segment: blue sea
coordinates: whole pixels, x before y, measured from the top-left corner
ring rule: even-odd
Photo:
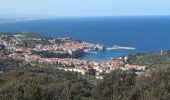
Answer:
[[[95,17],[73,18],[60,18],[46,19],[36,20],[24,21],[16,22],[0,23],[0,31],[3,32],[20,32],[24,31],[29,32],[33,32],[41,34],[52,37],[69,37],[82,40],[93,43],[98,43],[103,44],[108,47],[111,46],[116,45],[136,48],[136,50],[118,50],[102,51],[98,51],[98,54],[91,54],[81,58],[84,59],[89,59],[103,61],[108,60],[108,59],[131,54],[138,53],[146,53],[158,51],[163,50],[170,50],[170,16],[128,16],[120,17],[116,16],[118,17]]]

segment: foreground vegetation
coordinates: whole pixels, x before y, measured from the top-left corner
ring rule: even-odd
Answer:
[[[82,77],[80,74],[71,72],[66,72],[52,68],[53,67],[47,68],[48,64],[43,68],[38,67],[38,65],[35,67],[28,63],[11,59],[7,59],[1,58],[0,63],[1,70],[0,73],[0,96],[1,100],[170,100],[170,66],[165,63],[159,63],[160,66],[151,71],[147,74],[139,77],[136,76],[133,71],[116,70],[108,74],[106,74],[103,80],[90,81],[86,78]],[[152,55],[143,55],[144,58],[154,61],[154,57],[149,57]],[[136,63],[135,59],[132,63]],[[156,61],[155,64],[156,64],[160,61]],[[145,57],[148,56],[149,58]],[[158,57],[155,58],[158,59]],[[167,58],[166,61],[167,62]]]
[[[1,100],[77,100],[84,99],[91,96],[90,89],[91,91],[91,86],[89,82],[81,77],[76,73],[66,72],[55,69],[35,68],[31,68],[31,65],[30,67],[20,68],[22,67],[8,68],[10,67],[3,69],[3,73],[0,74],[0,96]]]
[[[165,67],[163,68],[157,69],[154,71],[150,73],[151,74],[147,76],[135,77],[133,73],[129,72],[129,73],[119,70],[120,71],[115,71],[105,76],[104,80],[100,81],[94,88],[93,93],[93,99],[96,100],[169,100],[170,98],[170,67],[166,68]]]

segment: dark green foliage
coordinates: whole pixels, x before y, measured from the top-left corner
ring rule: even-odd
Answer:
[[[15,68],[13,69],[8,69],[4,70],[4,72],[0,74],[0,98],[2,98],[2,100],[12,100],[10,99],[19,100],[81,100],[81,98],[85,98],[90,96],[91,85],[84,79],[80,77],[75,73],[76,74],[69,72],[65,72],[53,69],[44,69],[36,68],[38,69],[32,68]]]
[[[1,44],[0,45],[0,53],[4,52],[5,50],[5,45]]]
[[[132,93],[133,92],[129,92],[133,90],[135,83],[135,77],[134,73],[129,72],[129,73],[125,72],[127,71],[117,70],[112,72],[111,73],[106,75],[103,80],[102,80],[96,85],[94,89],[93,94],[95,100],[125,100],[131,97]]]
[[[128,63],[133,64],[141,65],[145,65],[151,68],[154,68],[162,66],[169,66],[170,64],[170,53],[166,52],[161,53],[157,52],[155,53],[145,54],[141,54],[131,55],[128,61]]]
[[[153,71],[149,73],[151,74],[144,76],[138,77],[134,77],[133,73],[129,72],[122,71],[118,70],[110,73],[111,74],[106,75],[103,80],[99,81],[93,90],[93,99],[96,100],[170,100],[170,67],[164,67],[156,69]]]
[[[48,51],[32,51],[34,55],[35,54],[36,54],[46,58],[70,58],[71,57],[69,53],[55,53]]]
[[[20,60],[16,60],[9,58],[1,58],[0,61],[0,68],[11,67],[12,66],[16,67],[21,66],[19,65],[23,63],[24,62]]]
[[[62,71],[52,68],[41,68],[37,67],[32,69],[32,66],[27,65],[27,67],[12,67],[4,69],[3,73],[0,73],[0,98],[3,100],[12,100],[10,99],[17,100],[92,100],[90,99],[97,100],[170,100],[170,67],[160,67],[156,69],[151,71],[148,75],[139,77],[135,76],[133,71],[128,71],[116,70],[108,74],[106,74],[103,80],[99,80],[92,85],[86,80],[82,78],[79,74],[71,72],[66,72]],[[92,93],[91,91],[92,88]]]
[[[137,99],[138,100],[170,100],[170,67],[161,67],[163,68],[159,68],[155,70],[148,76],[143,77],[139,78],[136,84],[135,90],[136,88],[135,92],[132,97]]]
[[[149,73],[143,76],[137,77],[134,75],[134,71],[128,71],[116,70],[108,74],[106,74],[103,80],[90,80],[92,75],[94,78],[95,71],[92,69],[82,77],[80,74],[72,72],[65,72],[55,68],[61,65],[44,63],[40,64],[41,63],[27,63],[23,61],[19,60],[15,60],[10,58],[1,58],[0,61],[0,100],[170,100],[170,52],[166,52],[162,53],[141,54],[130,56],[129,63],[133,64],[137,64],[146,65],[152,68]]]
[[[96,70],[92,68],[90,68],[86,74],[90,75],[95,76],[96,72]]]

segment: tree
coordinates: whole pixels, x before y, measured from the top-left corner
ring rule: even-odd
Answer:
[[[169,100],[170,98],[170,67],[161,67],[157,69],[152,72],[151,73],[149,76],[144,76],[139,78],[136,85],[136,91],[134,95],[132,96],[135,97],[139,100]]]
[[[103,80],[98,83],[95,87],[93,91],[93,98],[96,100],[125,100],[129,98],[130,98],[131,94],[131,90],[132,90],[135,84],[135,77],[134,73],[128,73],[125,71],[119,70],[118,70],[111,72],[112,73],[106,75]]]

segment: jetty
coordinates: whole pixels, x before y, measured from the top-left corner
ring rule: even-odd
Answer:
[[[126,47],[118,46],[114,46],[112,47],[106,48],[106,50],[113,50],[118,49],[131,50],[135,50],[137,48],[131,47]]]

